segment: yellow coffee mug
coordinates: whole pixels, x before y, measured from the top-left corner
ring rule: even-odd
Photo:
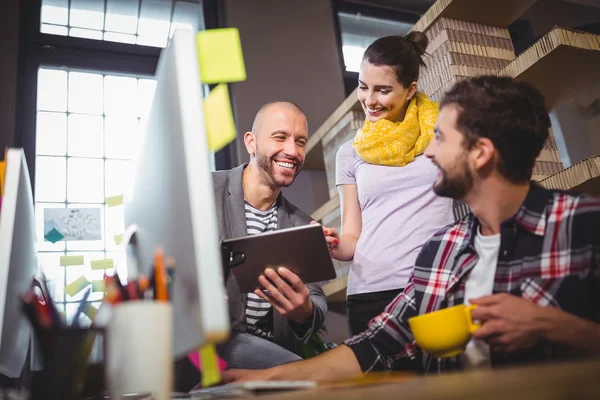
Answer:
[[[462,304],[411,318],[408,321],[412,332],[418,346],[423,350],[435,357],[442,358],[455,356],[463,352],[472,335],[480,326],[480,324],[474,324],[471,317],[471,312],[476,306],[474,305],[466,306]]]

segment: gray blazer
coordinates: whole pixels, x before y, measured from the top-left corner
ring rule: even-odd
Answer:
[[[213,179],[220,236],[221,240],[230,238],[239,237],[247,235],[242,177],[243,171],[247,164],[244,164],[230,170],[213,172]],[[229,305],[232,334],[246,331],[245,314],[246,294],[241,294],[235,278],[231,277],[227,282],[227,291],[229,298]],[[298,208],[288,201],[281,195],[279,199],[278,212],[278,229],[281,229],[308,224],[313,220]],[[295,346],[294,334],[289,321],[273,309],[273,328],[274,342],[292,351],[296,351]],[[307,284],[314,307],[312,325],[313,332],[317,330],[323,325],[327,312],[326,298],[320,284]]]

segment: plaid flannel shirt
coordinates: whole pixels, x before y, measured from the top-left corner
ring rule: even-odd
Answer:
[[[533,184],[524,202],[514,217],[500,224],[501,243],[492,293],[509,293],[526,299],[541,306],[551,306],[600,323],[600,199],[557,191],[550,191]],[[408,318],[464,303],[465,283],[471,270],[479,260],[474,245],[475,236],[480,224],[471,212],[462,219],[438,232],[424,245],[416,261],[415,269],[404,291],[387,306],[385,311],[371,321],[367,330],[345,341],[354,352],[364,372],[376,369],[392,369],[396,361],[405,358],[422,357],[424,371],[429,371],[434,360],[427,353],[421,353],[416,345],[408,324]],[[534,348],[518,354],[491,353],[492,366],[553,359],[561,356],[561,348],[541,341]],[[442,370],[462,369],[461,358],[457,357],[443,360]]]

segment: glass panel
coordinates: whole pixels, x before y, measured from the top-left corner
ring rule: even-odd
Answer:
[[[71,28],[69,31],[69,36],[89,39],[102,40],[103,36],[102,32],[101,31],[85,29],[77,28]]]
[[[62,157],[36,157],[35,180],[36,191],[35,196],[36,201],[47,202],[64,202],[66,190],[66,159]]]
[[[36,230],[37,242],[37,247],[38,251],[65,251],[65,241],[60,241],[53,244],[53,243],[44,240],[44,210],[48,208],[65,208],[65,203],[36,203],[35,206]]]
[[[124,207],[111,207],[105,206],[105,212],[106,244],[106,250],[114,250],[118,247],[115,241],[114,235],[122,235],[124,231]]]
[[[53,69],[40,68],[38,72],[37,105],[37,110],[56,111],[67,111],[67,72]]]
[[[59,25],[68,25],[68,0],[43,0],[41,8],[41,22]]]
[[[139,37],[137,43],[145,45],[164,47],[166,46],[169,33],[172,7],[172,0],[142,0],[138,30]]]
[[[354,72],[359,72],[361,63],[365,48],[361,47],[344,45],[342,48],[344,61],[346,70]]]
[[[103,193],[104,161],[101,159],[92,159],[70,158],[68,164],[68,192],[67,194],[69,202],[96,203],[104,203],[104,198]]]
[[[67,36],[68,34],[68,28],[63,26],[52,25],[46,24],[42,24],[40,30],[41,33],[48,34]]]
[[[106,76],[104,79],[104,104],[105,114],[109,115],[117,113],[135,116],[137,111],[137,103],[136,105],[138,90],[136,78],[112,76]]]
[[[70,5],[71,6],[70,13],[70,26],[85,28],[89,29],[102,30],[104,26],[104,2],[95,0],[71,0]]]
[[[139,117],[143,119],[147,117],[147,116],[150,111],[153,98],[156,87],[156,81],[151,79],[139,79],[138,83],[139,93],[137,104],[138,104],[139,109],[138,113]]]
[[[129,159],[133,158],[139,146],[139,123],[137,117],[125,116],[107,116],[105,120],[106,128],[106,157],[111,158]]]
[[[106,197],[124,194],[129,192],[133,184],[132,173],[133,161],[110,160],[106,160],[105,169],[106,167],[105,189]]]
[[[48,288],[51,293],[53,299],[60,302],[63,302],[65,298],[64,289],[65,284],[64,279],[64,267],[60,266],[60,257],[65,254],[61,252],[59,253],[38,253],[38,263],[40,266],[42,272],[48,281]]]
[[[176,29],[197,31],[199,23],[201,5],[197,3],[190,3],[181,1],[177,1],[175,5],[169,37],[171,37]]]
[[[36,126],[37,126],[36,139],[36,154],[41,155],[66,155],[67,121],[66,114],[62,113],[44,112],[38,112]]]
[[[70,114],[68,120],[68,153],[70,156],[91,157],[103,157],[104,153],[103,144],[103,120],[102,116],[98,116],[79,114]]]
[[[123,33],[135,34],[137,30],[138,9],[139,1],[137,0],[107,0],[106,5],[106,21],[105,30],[108,31]]]
[[[101,223],[101,234],[102,239],[98,240],[89,240],[69,241],[65,244],[67,244],[67,251],[76,250],[104,250],[104,206],[100,204],[96,205],[84,204],[77,204],[73,203],[68,205],[68,208],[96,208],[100,209]]]
[[[105,32],[107,33],[104,33],[104,40],[109,41],[123,43],[135,44],[136,42],[136,36],[134,35],[125,34],[109,32]]]
[[[69,72],[69,111],[72,112],[101,115],[103,112],[103,76],[99,74],[75,72]]]

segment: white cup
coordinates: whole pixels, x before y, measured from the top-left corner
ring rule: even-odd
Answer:
[[[169,400],[173,384],[172,331],[172,305],[167,302],[145,301],[130,301],[115,306],[106,331],[106,378],[111,400],[131,398],[134,393],[142,394],[146,393],[151,394],[154,400]]]

